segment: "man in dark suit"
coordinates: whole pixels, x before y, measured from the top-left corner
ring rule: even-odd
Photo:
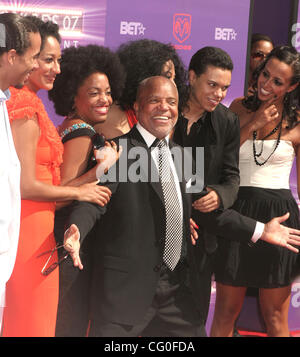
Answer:
[[[191,194],[186,193],[186,182],[184,178],[180,181],[180,164],[172,160],[171,151],[174,145],[168,137],[177,120],[178,112],[178,92],[173,82],[164,77],[152,77],[143,81],[139,88],[135,105],[138,123],[129,133],[118,139],[123,146],[123,152],[119,161],[109,170],[107,186],[111,189],[112,197],[106,208],[84,202],[78,202],[71,213],[69,220],[69,228],[65,234],[65,248],[69,250],[75,266],[83,269],[79,255],[79,234],[81,241],[97,221],[98,239],[95,248],[93,281],[91,291],[91,336],[206,336],[205,329],[197,296],[201,290],[198,279],[197,252],[190,239]],[[227,210],[222,212],[213,212],[207,215],[201,223],[211,232],[229,237],[238,230],[242,240],[250,241],[255,229],[256,222],[233,211]],[[291,230],[279,225],[280,219],[275,219],[264,226],[264,231],[261,238],[285,246],[290,242],[298,242],[300,246],[300,238],[293,235]],[[149,168],[158,173],[159,180],[146,180]],[[148,154],[146,160],[148,165],[137,165],[144,153]],[[166,181],[163,169],[169,165],[170,178]],[[131,180],[133,170],[140,175],[141,180]],[[167,143],[166,156],[162,154],[161,145]],[[173,200],[170,206],[168,191],[172,191]],[[126,159],[126,166],[122,160],[123,154]],[[158,138],[158,147],[153,147]],[[169,243],[175,244],[170,248]]]
[[[193,147],[193,158],[197,162],[196,147],[204,147],[204,189],[201,197],[193,203],[194,208],[205,214],[217,210],[223,210],[232,206],[237,196],[239,185],[239,159],[240,137],[239,121],[237,115],[233,113],[220,102],[225,98],[231,82],[231,77],[233,66],[230,56],[220,48],[212,47],[204,47],[196,52],[192,57],[189,66],[189,95],[183,111],[180,115],[174,131],[173,140],[182,147]],[[209,305],[214,253],[217,247],[217,236],[208,233],[205,227],[201,227],[201,239],[197,244],[199,265],[200,283],[203,289],[199,298],[202,299],[203,317],[206,321]],[[257,230],[263,227],[258,225]]]

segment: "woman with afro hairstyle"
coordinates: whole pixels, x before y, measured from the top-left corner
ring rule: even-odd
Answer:
[[[105,47],[94,45],[72,47],[64,50],[61,62],[61,72],[57,77],[52,90],[49,93],[49,99],[53,101],[56,113],[66,118],[58,129],[64,146],[63,162],[61,166],[61,179],[64,184],[70,181],[75,182],[92,182],[99,178],[98,165],[94,155],[94,149],[104,145],[113,163],[119,157],[120,151],[117,150],[114,142],[104,142],[104,138],[95,132],[94,126],[105,121],[113,100],[118,99],[122,91],[124,79],[123,70],[117,55]],[[91,261],[90,253],[93,242],[92,232],[84,241],[81,247],[81,252],[78,258],[78,266],[74,266],[70,256],[59,266],[60,272],[60,285],[59,300],[56,329],[56,336],[86,336],[88,324],[89,277]],[[72,203],[56,211],[55,222],[55,237],[59,245],[63,244],[64,227]],[[62,252],[60,258],[63,259],[66,252]]]
[[[179,94],[179,111],[185,101],[187,88],[187,74],[183,64],[174,47],[170,44],[165,44],[154,40],[142,39],[143,40],[130,41],[120,45],[117,51],[118,55],[126,73],[126,77],[125,86],[121,96],[118,102],[114,103],[108,115],[108,120],[101,124],[96,124],[96,130],[101,132],[108,138],[113,138],[122,135],[129,131],[134,124],[136,124],[136,119],[133,107],[136,98],[137,88],[140,82],[146,78],[153,76],[160,75],[167,77],[174,81],[177,87]]]

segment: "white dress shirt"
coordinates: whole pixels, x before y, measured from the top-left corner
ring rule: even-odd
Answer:
[[[181,216],[183,220],[183,211],[182,196],[177,173],[171,153],[170,149],[169,152],[169,156],[170,160],[169,161],[171,170],[174,178],[177,194],[178,196],[181,209]],[[148,147],[149,149],[156,139],[157,138],[153,135],[142,126],[138,123],[137,123],[136,127],[138,131],[139,131],[146,143]],[[158,169],[158,147],[154,147],[151,151],[152,158]],[[167,143],[169,142],[169,137],[164,138],[166,139]]]

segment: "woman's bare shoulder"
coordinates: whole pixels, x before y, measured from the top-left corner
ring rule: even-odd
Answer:
[[[245,107],[243,105],[243,101],[245,97],[240,97],[233,100],[229,107],[230,110],[239,115],[240,114],[244,112],[245,112]]]
[[[86,123],[81,119],[65,119],[58,127],[58,131],[60,134],[66,129],[70,127],[75,124],[79,124]]]

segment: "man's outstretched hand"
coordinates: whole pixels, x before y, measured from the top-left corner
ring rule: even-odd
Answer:
[[[79,254],[80,248],[80,234],[78,228],[75,224],[72,224],[66,231],[64,235],[64,249],[68,251],[73,261],[74,266],[77,267],[82,271],[83,267]]]
[[[286,227],[280,224],[285,221],[289,218],[289,213],[287,213],[280,217],[276,217],[272,219],[272,220],[265,224],[265,227],[262,235],[260,239],[272,244],[284,247],[296,253],[300,251],[292,245],[300,246],[300,231],[296,229]]]
[[[299,253],[299,249],[298,249],[293,246],[300,246],[300,230],[289,228],[280,224],[285,221],[289,218],[289,213],[287,213],[280,217],[276,217],[264,225],[264,229],[263,233],[260,238],[262,240],[270,244],[281,246],[290,250],[296,253]],[[191,219],[190,221],[191,237],[192,244],[195,245],[198,239],[198,235],[196,230],[198,227],[195,222]]]

